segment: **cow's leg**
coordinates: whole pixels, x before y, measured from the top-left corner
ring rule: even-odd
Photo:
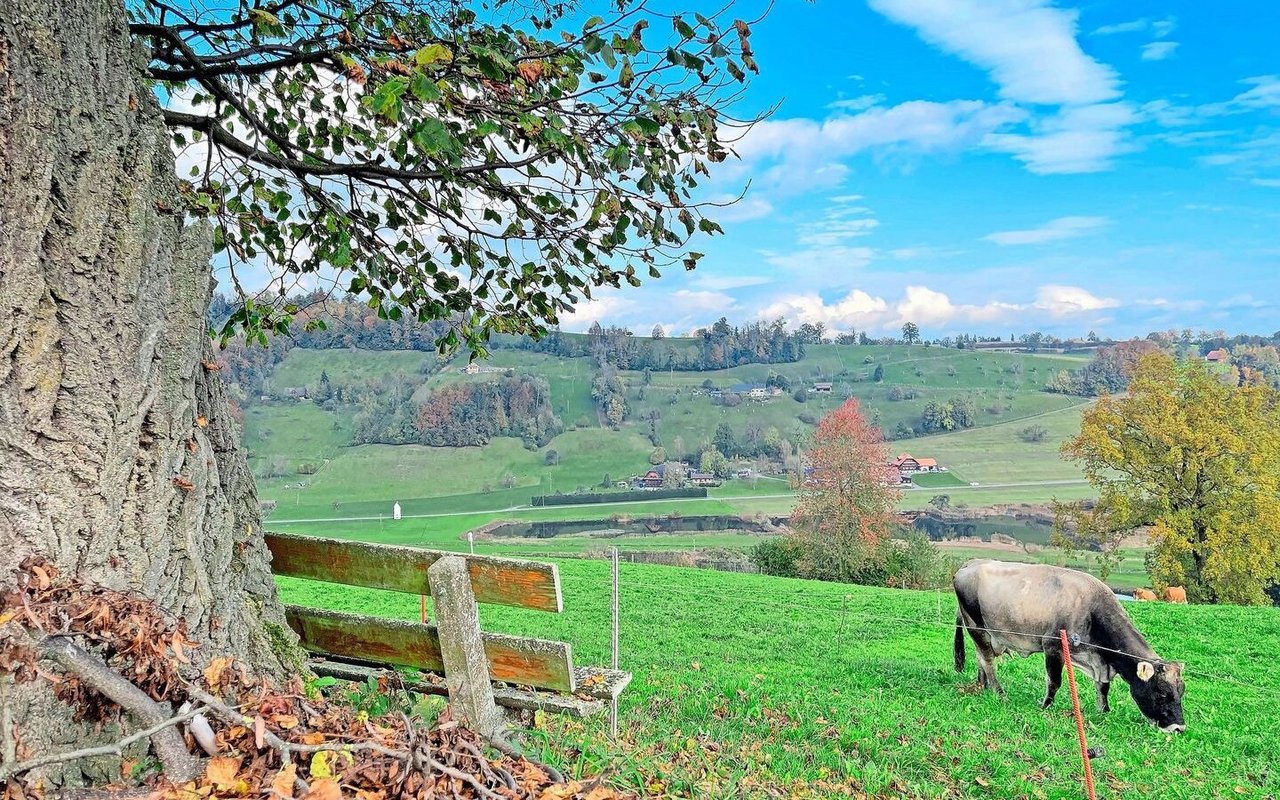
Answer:
[[[1110,687],[1110,681],[1097,681],[1095,685],[1096,687],[1098,703],[1101,712],[1106,713],[1110,712],[1110,708],[1109,704],[1108,695]]]
[[[1052,704],[1061,685],[1064,662],[1060,649],[1055,649],[1047,646],[1045,650],[1045,662],[1047,678],[1046,694],[1042,702],[1042,708],[1047,708]]]
[[[978,662],[978,685],[983,688],[989,688],[1003,697],[1005,693],[996,676],[996,654],[989,636],[986,632],[978,628],[972,628],[968,630],[974,643]]]

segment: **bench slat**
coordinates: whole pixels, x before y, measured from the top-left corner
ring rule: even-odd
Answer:
[[[444,669],[436,627],[413,622],[368,617],[286,605],[286,619],[308,651],[359,660],[437,671]],[[496,634],[483,633],[483,641],[492,679],[514,684],[572,693],[577,687],[570,646],[566,643]]]
[[[538,710],[581,718],[587,718],[602,712],[606,706],[602,699],[583,699],[583,690],[574,695],[553,694],[541,691],[519,689],[503,685],[493,687],[496,704],[508,708],[522,710]],[[376,677],[387,672],[387,668],[327,659],[320,659],[312,662],[312,667],[317,675],[330,676],[342,680],[363,683],[370,677]],[[447,697],[447,688],[440,677],[435,683],[425,675],[419,680],[407,680],[406,687],[411,691],[420,693]]]
[[[265,541],[272,554],[272,569],[275,574],[349,585],[424,595],[429,594],[428,568],[438,559],[447,556],[460,556],[466,559],[476,601],[559,612],[564,609],[557,565],[514,559],[468,555],[449,552],[277,533],[265,533]]]

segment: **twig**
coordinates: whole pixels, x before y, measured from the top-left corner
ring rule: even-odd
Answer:
[[[87,685],[117,704],[146,724],[155,728],[151,738],[152,745],[166,775],[179,785],[193,779],[200,774],[200,761],[188,751],[181,735],[172,728],[172,710],[154,701],[138,687],[110,668],[99,658],[64,638],[46,637],[37,643],[42,654],[82,680]]]
[[[9,703],[10,686],[12,682],[12,676],[7,675],[0,675],[0,742],[2,742],[2,749],[0,749],[0,763],[8,764],[16,761],[16,742],[12,734],[12,724],[11,709]]]
[[[166,720],[145,730],[137,732],[115,743],[60,753],[47,754],[0,770],[0,782],[7,780],[11,776],[51,764],[101,756],[121,755],[124,749],[141,740],[154,735],[165,729],[188,720],[202,712],[203,707],[196,707]]]

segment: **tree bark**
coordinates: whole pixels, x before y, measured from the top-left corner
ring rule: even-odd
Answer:
[[[79,576],[146,595],[186,623],[202,645],[197,661],[229,653],[277,676],[298,665],[296,641],[284,623],[263,543],[256,491],[220,380],[201,363],[213,359],[204,316],[213,288],[208,227],[184,224],[169,141],[153,92],[141,79],[121,0],[4,0],[0,5],[0,361],[0,587],[24,557],[39,553]],[[18,756],[113,735],[78,726],[45,688],[29,684],[15,687],[8,698],[20,746]],[[110,777],[109,764],[89,765],[90,778]]]

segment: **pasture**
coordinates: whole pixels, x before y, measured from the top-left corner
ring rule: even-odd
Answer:
[[[946,593],[902,591],[623,563],[621,573],[621,665],[636,677],[622,697],[620,741],[609,742],[605,719],[577,722],[548,716],[530,736],[535,750],[574,774],[591,775],[606,769],[626,787],[657,797],[878,797],[911,798],[1006,797],[1056,798],[1081,797],[1079,754],[1066,691],[1048,712],[1038,707],[1045,683],[1041,656],[1001,662],[1008,700],[973,692],[973,646],[966,675],[951,669],[954,599]],[[1275,798],[1280,791],[1280,771],[1274,739],[1274,710],[1280,702],[1280,681],[1271,657],[1280,647],[1280,610],[1128,603],[1126,608],[1160,654],[1188,665],[1187,734],[1166,736],[1144,722],[1122,684],[1113,691],[1111,715],[1097,713],[1086,677],[1081,687],[1089,744],[1107,751],[1095,764],[1100,797],[1203,798]],[[487,606],[480,613],[490,629],[571,641],[578,664],[608,664],[610,579],[604,562],[562,560],[566,613],[557,615]],[[415,597],[278,579],[283,600],[405,619],[418,618]]]

